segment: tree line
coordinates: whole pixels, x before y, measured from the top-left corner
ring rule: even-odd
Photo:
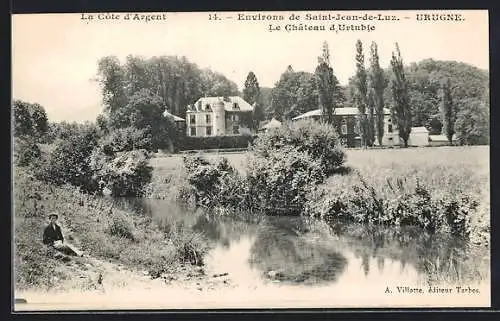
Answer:
[[[275,118],[282,121],[287,121],[303,113],[320,108],[327,122],[336,108],[347,106],[356,107],[361,115],[357,127],[364,146],[371,146],[376,142],[381,143],[383,136],[383,108],[389,108],[403,142],[407,145],[411,128],[424,126],[433,134],[445,134],[450,141],[455,134],[461,144],[487,144],[489,140],[489,77],[486,71],[461,62],[426,59],[417,63],[404,64],[400,49],[397,43],[391,57],[389,67],[385,69],[380,66],[377,43],[371,42],[369,50],[369,59],[366,65],[362,42],[358,40],[355,44],[355,73],[349,80],[347,86],[341,86],[334,74],[327,43],[323,43],[317,67],[313,73],[305,71],[294,71],[293,66],[288,66],[273,88],[261,88],[264,119]]]

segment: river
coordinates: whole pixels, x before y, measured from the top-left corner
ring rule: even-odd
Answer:
[[[122,199],[117,202],[119,206],[131,210],[139,215],[147,215],[158,221],[171,226],[183,225],[205,235],[212,248],[205,261],[207,268],[216,273],[227,273],[239,289],[260,290],[276,305],[292,302],[312,300],[319,303],[322,295],[327,303],[361,304],[366,299],[376,306],[378,301],[382,305],[401,301],[402,305],[411,303],[435,306],[460,304],[474,306],[489,306],[489,252],[485,249],[478,249],[465,240],[443,234],[429,234],[414,228],[400,229],[364,226],[352,224],[331,227],[299,217],[285,217],[238,215],[215,216],[202,211],[188,212],[164,200],[144,199]]]
[[[57,293],[50,295],[39,293],[24,293],[21,297],[27,298],[29,304],[17,304],[15,310],[64,310],[137,309],[289,308],[364,308],[395,307],[490,307],[490,257],[488,249],[474,246],[467,241],[442,234],[428,234],[413,228],[400,229],[364,226],[353,224],[328,227],[322,223],[299,217],[256,216],[243,213],[234,215],[216,216],[201,210],[188,211],[166,201],[151,199],[115,199],[116,206],[138,215],[147,215],[169,230],[184,227],[203,234],[210,248],[204,260],[205,280],[187,287],[182,284],[166,283],[159,279],[150,280],[130,274],[128,286],[124,288],[109,288],[101,293]],[[223,275],[229,285],[211,287],[212,281],[219,279],[213,275]]]

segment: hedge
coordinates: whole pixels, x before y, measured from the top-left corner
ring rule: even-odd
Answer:
[[[253,142],[256,136],[248,135],[239,135],[237,136],[223,136],[201,137],[197,137],[187,136],[182,138],[179,143],[179,148],[181,151],[190,150],[223,149],[236,148],[247,148],[249,144]]]

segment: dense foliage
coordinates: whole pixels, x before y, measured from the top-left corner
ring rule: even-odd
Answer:
[[[281,75],[280,79],[275,85],[271,92],[270,98],[271,102],[267,114],[267,119],[275,118],[281,121],[284,120],[290,119],[308,111],[313,110],[318,108],[318,101],[317,86],[315,76],[310,73],[301,71],[295,72],[290,65],[285,72]]]
[[[342,222],[352,222],[368,224],[375,224],[397,226],[417,226],[429,232],[446,231],[456,235],[463,235],[468,236],[471,231],[471,225],[470,220],[478,205],[477,201],[469,195],[465,194],[459,195],[444,195],[430,189],[417,181],[414,188],[409,187],[406,178],[388,179],[386,188],[377,187],[370,184],[362,177],[358,176],[357,183],[347,186],[340,181],[336,188],[323,187],[311,193],[306,207],[309,215],[321,218],[331,223]]]
[[[131,96],[142,89],[148,89],[160,98],[163,107],[169,110],[173,114],[184,118],[187,105],[205,95],[212,96],[232,96],[238,94],[237,85],[221,74],[207,69],[201,69],[195,64],[188,61],[185,57],[167,56],[154,57],[147,59],[137,56],[129,55],[123,65],[116,57],[111,56],[100,58],[98,70],[98,77],[107,110],[112,112],[126,105]]]
[[[19,100],[15,100],[13,103],[13,132],[15,137],[24,137],[28,136],[39,141],[43,139],[48,130],[48,119],[44,108],[40,105],[36,103],[30,103]]]
[[[201,137],[187,136],[183,138],[181,143],[180,150],[199,150],[218,149],[222,149],[239,148],[246,149],[254,140],[256,136],[250,135],[241,135],[237,136],[223,136]]]
[[[323,182],[326,176],[320,160],[316,159],[306,151],[301,150],[293,146],[287,145],[278,149],[267,152],[265,158],[260,154],[254,154],[249,157],[246,177],[248,189],[249,204],[254,208],[269,214],[273,214],[296,215],[302,213],[307,194],[313,190],[317,184]]]
[[[325,174],[330,175],[341,169],[346,159],[345,153],[341,146],[338,135],[333,127],[327,124],[311,120],[303,120],[291,123],[286,123],[279,128],[261,134],[254,143],[251,148],[251,152],[261,157],[265,158],[270,153],[275,150],[279,150],[288,146],[292,146],[301,152],[305,152],[309,154],[316,160],[318,160]]]

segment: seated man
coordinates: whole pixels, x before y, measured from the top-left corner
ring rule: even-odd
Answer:
[[[62,234],[60,226],[56,224],[58,217],[57,213],[51,213],[49,216],[50,224],[45,228],[43,236],[43,243],[49,246],[51,246],[60,251],[64,253],[69,255],[73,255],[82,256],[81,252],[75,249],[69,244],[64,244],[64,238]]]

